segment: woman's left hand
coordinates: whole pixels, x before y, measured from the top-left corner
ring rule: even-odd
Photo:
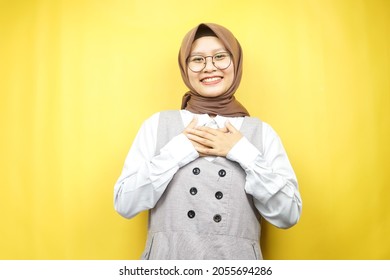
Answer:
[[[190,129],[187,130],[187,136],[190,140],[199,144],[195,147],[200,156],[221,156],[225,157],[237,142],[243,137],[241,133],[231,124],[227,121],[224,128],[219,129],[215,129],[203,126]]]

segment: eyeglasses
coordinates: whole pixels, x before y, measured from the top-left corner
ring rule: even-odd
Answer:
[[[223,70],[229,67],[231,63],[231,56],[229,52],[220,52],[210,56],[193,55],[187,58],[187,64],[190,70],[196,73],[201,71],[206,67],[207,63],[207,58],[210,57],[212,58],[212,62],[215,67],[220,70]]]

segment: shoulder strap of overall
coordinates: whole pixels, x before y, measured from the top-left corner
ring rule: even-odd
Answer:
[[[184,129],[183,122],[180,113],[180,111],[176,110],[169,110],[160,112],[159,119],[157,134],[156,151],[156,155],[160,153],[160,149],[166,145],[172,138],[180,134]]]
[[[240,131],[257,149],[261,152],[263,151],[262,130],[262,122],[260,119],[252,117],[245,117],[245,118],[241,127]]]

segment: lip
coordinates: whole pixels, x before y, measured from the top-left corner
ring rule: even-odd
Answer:
[[[205,85],[214,85],[220,83],[223,79],[223,77],[221,76],[208,76],[206,77],[205,77],[201,79],[200,80],[201,83]]]

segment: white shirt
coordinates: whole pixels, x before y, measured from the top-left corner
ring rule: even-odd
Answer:
[[[198,158],[199,155],[189,140],[184,134],[180,134],[172,139],[162,148],[159,155],[155,156],[156,139],[160,113],[156,113],[143,123],[134,141],[126,158],[123,170],[114,187],[114,205],[117,212],[127,218],[131,218],[140,212],[154,207],[178,169]],[[280,228],[288,228],[297,223],[301,214],[302,203],[296,177],[280,139],[271,126],[263,122],[262,130],[263,144],[263,150],[260,151],[244,137],[237,142],[225,158],[238,162],[246,173],[245,191],[253,196],[255,206],[263,217],[272,224]],[[197,115],[198,119],[198,126],[211,126],[223,128],[227,119],[236,129],[240,130],[244,117],[236,117],[228,118],[220,116],[213,118],[206,114]],[[195,114],[185,110],[180,110],[184,128],[190,123]],[[205,159],[212,161],[215,157],[209,156]]]

